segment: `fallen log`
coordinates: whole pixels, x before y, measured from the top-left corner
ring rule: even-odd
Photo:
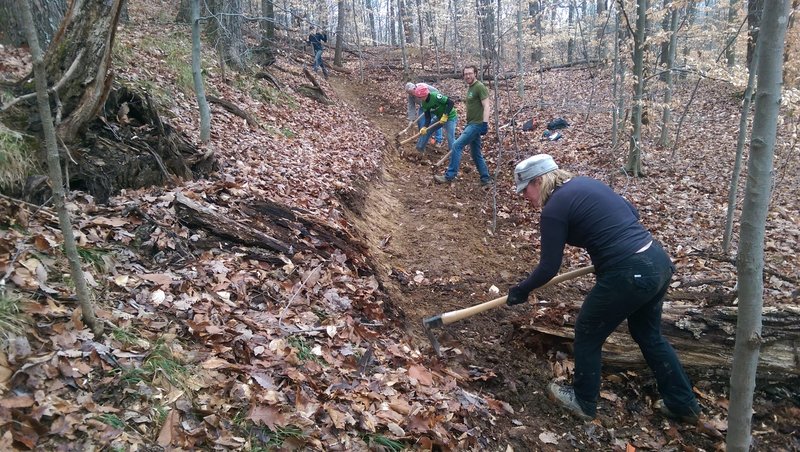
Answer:
[[[699,308],[696,303],[676,302],[664,302],[662,322],[662,333],[676,350],[687,372],[695,376],[721,376],[726,378],[730,376],[737,318],[737,307],[729,306]],[[786,306],[781,308],[765,307],[763,313],[760,354],[757,378],[768,380],[782,380],[800,375],[800,307]],[[607,340],[603,348],[603,363],[606,368],[627,369],[646,366],[640,350],[623,323]],[[537,320],[519,328],[524,332],[533,335],[544,335],[570,341],[574,339],[574,324],[553,325]],[[575,316],[571,315],[570,322],[574,321]]]
[[[200,227],[209,231],[219,237],[248,245],[269,249],[286,255],[290,257],[294,250],[287,244],[259,230],[250,227],[230,217],[226,212],[214,209],[213,205],[203,204],[188,198],[181,192],[176,192],[175,209],[181,221],[191,226]]]
[[[259,128],[257,121],[249,114],[231,102],[211,95],[207,95],[206,97],[209,102],[219,105],[229,112],[246,120],[246,121],[252,128],[257,129]]]

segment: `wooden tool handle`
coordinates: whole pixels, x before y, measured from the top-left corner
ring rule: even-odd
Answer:
[[[493,300],[464,309],[448,312],[441,315],[442,324],[445,325],[452,323],[488,310],[505,304],[508,296],[503,296]],[[540,290],[565,281],[594,272],[595,268],[591,265],[556,276],[535,290]]]
[[[420,134],[418,131],[417,134],[414,135],[407,139],[400,142],[401,145],[403,145],[419,138]]]
[[[438,166],[442,164],[451,156],[452,152],[453,151],[449,151],[446,155],[441,158],[436,164],[436,166]]]

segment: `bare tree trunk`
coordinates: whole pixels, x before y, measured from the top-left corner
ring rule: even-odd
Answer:
[[[673,72],[677,43],[678,13],[677,8],[673,7],[668,15],[670,19],[669,22],[670,38],[668,42],[666,67],[665,76],[666,88],[664,98],[664,107],[662,117],[662,121],[661,132],[658,144],[664,147],[669,147],[669,129],[671,122],[671,105],[673,86]],[[670,4],[673,0],[669,0]]]
[[[215,43],[215,47],[222,60],[223,64],[227,65],[238,71],[244,69],[245,65],[245,49],[242,32],[243,25],[242,4],[242,0],[216,0],[208,2],[216,19],[211,22],[210,33]]]
[[[455,54],[453,72],[458,73],[461,66],[461,58],[463,54],[463,48],[459,31],[458,10],[459,12],[458,0],[450,0],[453,29],[453,40],[454,56]]]
[[[529,16],[533,18],[531,26],[533,37],[534,35],[534,42],[531,51],[531,63],[539,63],[542,58],[542,49],[540,45],[542,34],[542,18],[543,11],[540,0],[535,0],[528,3]]]
[[[423,32],[422,9],[420,4],[420,0],[415,0],[416,4],[418,20],[418,28],[419,42],[420,56],[421,68],[424,72],[425,68],[425,64],[424,51],[425,45]]]
[[[195,91],[199,108],[200,118],[200,138],[201,142],[206,143],[210,141],[210,109],[205,94],[201,68],[201,55],[200,22],[200,0],[191,0],[192,26],[192,72]]]
[[[757,68],[758,44],[755,49],[749,70],[747,85],[744,94],[739,125],[739,135],[737,139],[737,145],[735,158],[728,195],[728,202],[722,248],[725,255],[729,252],[733,229],[733,218],[737,200],[737,194],[743,156],[743,151],[747,133],[747,124],[749,115],[754,84]]]
[[[78,2],[72,2],[66,14],[61,26],[44,58],[45,69],[48,80],[48,86],[52,86],[68,75],[57,94],[57,104],[60,103],[60,110],[57,115],[65,118],[58,127],[58,133],[64,142],[72,142],[77,135],[80,128],[96,115],[108,95],[113,77],[111,66],[112,47],[121,7],[121,1],[87,0],[79,5],[80,9],[76,11],[75,6]],[[67,74],[72,66],[74,72]]]
[[[620,59],[620,54],[619,47],[624,35],[623,31],[620,27],[620,13],[618,9],[615,16],[615,25],[614,62],[614,71],[613,94],[615,105],[612,112],[612,148],[616,148],[618,141],[620,124],[622,119],[622,115],[624,110],[624,87],[625,69]]]
[[[574,45],[575,13],[575,8],[574,4],[572,0],[570,0],[568,7],[568,29],[569,37],[568,35],[567,56],[567,63],[572,63],[574,58]]]
[[[724,43],[726,43],[737,34],[736,25],[738,17],[738,0],[729,0],[728,15],[728,32],[724,34],[727,36]],[[727,66],[731,69],[735,64],[735,43],[731,43],[727,48],[726,52]]]
[[[34,19],[34,25],[41,47],[46,50],[58,29],[67,9],[67,0],[49,0],[47,1],[37,1],[29,2]],[[0,44],[9,44],[17,48],[27,41],[23,25],[22,10],[16,6],[16,0],[0,0]]]
[[[410,73],[406,46],[407,40],[405,28],[405,24],[403,18],[405,14],[403,0],[398,0],[398,29],[401,49],[404,72],[404,76],[408,77]]]
[[[747,49],[747,65],[749,67],[752,60],[759,33],[759,28],[761,24],[761,18],[765,0],[749,0],[747,6],[747,18],[749,30],[749,37]]]
[[[646,36],[647,0],[637,0],[637,13],[636,30],[634,38],[634,52],[633,56],[634,68],[634,76],[636,79],[631,119],[633,128],[627,162],[625,166],[626,172],[634,177],[638,177],[642,175],[641,163],[641,136],[644,83],[643,69],[644,41]]]
[[[70,216],[65,206],[66,197],[62,172],[56,140],[56,133],[50,108],[46,70],[33,19],[31,8],[28,0],[18,0],[18,7],[23,15],[22,19],[33,59],[34,72],[38,109],[42,122],[47,152],[48,171],[53,193],[53,200],[58,214],[59,224],[64,240],[64,247],[70,267],[70,273],[76,288],[77,297],[81,307],[83,320],[98,338],[103,332],[103,324],[96,319],[91,297],[81,265],[80,257],[78,253]]]
[[[193,0],[180,0],[178,11],[175,18],[175,23],[190,23],[192,15],[191,16],[191,11]]]
[[[517,21],[517,71],[519,79],[518,84],[518,95],[520,99],[524,98],[524,74],[523,47],[524,49],[523,32],[522,3],[518,0],[517,7],[517,13],[516,17]]]
[[[344,0],[338,0],[337,5],[337,15],[338,19],[336,35],[336,39],[334,59],[334,66],[343,67],[342,58],[343,46],[344,26],[346,18],[346,6]]]
[[[370,34],[373,46],[375,46],[377,43],[376,25],[375,22],[373,6],[371,0],[365,0],[365,7],[367,11],[370,30]]]
[[[389,25],[390,31],[390,44],[393,46],[397,45],[396,32],[395,26],[394,1],[392,0],[387,1],[387,5],[389,9],[387,20],[389,21],[390,27]]]
[[[766,0],[759,35],[759,47],[757,93],[748,166],[748,175],[741,219],[741,237],[737,260],[739,307],[732,368],[727,440],[727,450],[749,452],[751,443],[752,404],[761,342],[763,295],[764,244],[766,223],[773,180],[772,173],[782,86],[782,67],[784,44],[789,16],[789,0]]]

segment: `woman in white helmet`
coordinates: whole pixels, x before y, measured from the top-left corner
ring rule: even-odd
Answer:
[[[548,387],[548,396],[578,417],[587,420],[595,417],[601,379],[601,351],[604,341],[627,318],[629,332],[638,345],[655,376],[662,399],[656,402],[656,407],[666,416],[683,421],[696,423],[700,412],[691,384],[674,350],[660,332],[663,298],[668,288],[674,267],[668,255],[641,223],[636,209],[604,183],[588,177],[577,177],[559,168],[551,156],[540,153],[516,165],[514,176],[517,193],[521,193],[534,208],[541,208],[540,228],[541,244],[539,264],[527,278],[509,290],[507,305],[513,305],[526,302],[531,291],[543,285],[558,273],[566,244],[586,249],[596,270],[596,284],[585,298],[575,323],[574,357],[575,361],[573,386],[566,386],[551,382]]]

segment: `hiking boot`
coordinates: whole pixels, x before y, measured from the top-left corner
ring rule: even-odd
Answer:
[[[690,414],[686,414],[680,415],[675,413],[668,408],[664,403],[663,399],[658,399],[654,405],[654,409],[658,410],[664,416],[674,420],[689,424],[696,424],[699,420],[699,413],[695,413],[690,409]]]
[[[490,185],[494,182],[492,178],[488,178],[490,179],[481,179],[480,183],[481,183],[482,186],[488,186]]]
[[[434,180],[438,183],[445,184],[452,182],[453,181],[448,179],[443,175],[435,175],[433,176]]]
[[[582,420],[591,420],[595,417],[585,413],[577,401],[574,390],[571,386],[564,386],[551,382],[548,386],[547,391],[549,399],[560,404],[564,408],[568,410],[573,415]]]

